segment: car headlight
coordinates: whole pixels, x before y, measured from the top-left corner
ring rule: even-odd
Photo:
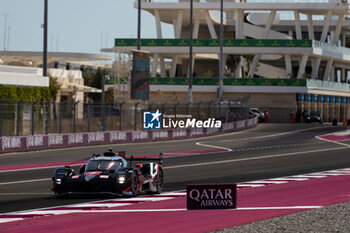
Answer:
[[[122,176],[118,176],[118,183],[123,184],[125,183],[125,177],[123,174]]]

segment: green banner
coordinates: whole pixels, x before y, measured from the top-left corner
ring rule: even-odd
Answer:
[[[268,39],[264,40],[250,39],[225,39],[223,42],[223,46],[228,47],[312,47],[312,40],[272,40]],[[189,46],[189,39],[141,39],[141,46],[153,47],[151,46],[160,47],[172,47],[181,46],[185,47]],[[220,47],[220,39],[193,39],[193,47]],[[137,46],[137,39],[115,39],[115,46],[118,47],[133,46]]]

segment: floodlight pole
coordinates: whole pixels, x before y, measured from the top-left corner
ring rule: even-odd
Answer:
[[[224,100],[223,99],[223,0],[221,0],[220,9],[220,50],[219,67],[220,71],[219,72],[220,77],[219,78],[219,96],[218,96],[220,101]]]
[[[188,99],[188,103],[191,104],[193,103],[192,89],[193,75],[192,65],[193,61],[193,0],[191,0],[190,3],[190,20],[189,45],[189,80]]]
[[[101,98],[101,127],[100,131],[105,131],[105,81],[106,75],[102,75],[101,84],[101,91],[102,89]]]
[[[8,14],[3,14],[4,16],[4,20],[5,18],[4,23],[4,49],[2,50],[6,51],[6,39],[7,25],[7,17],[10,15]]]
[[[137,33],[137,50],[140,50],[141,48],[141,0],[138,0],[138,18]]]
[[[44,0],[44,23],[43,28],[44,32],[43,39],[43,76],[47,76],[47,43],[48,25],[48,0]]]

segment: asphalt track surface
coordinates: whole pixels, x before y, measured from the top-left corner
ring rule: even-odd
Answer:
[[[313,124],[260,124],[255,128],[241,132],[209,137],[205,138],[164,142],[96,146],[31,152],[4,154],[0,155],[0,167],[6,167],[18,165],[46,163],[85,160],[90,158],[93,153],[100,153],[111,147],[116,150],[126,150],[127,154],[140,155],[156,154],[161,152],[168,153],[218,149],[226,149],[226,152],[202,154],[201,155],[170,157],[164,159],[165,186],[163,191],[170,191],[185,190],[186,184],[203,183],[234,183],[295,175],[350,167],[350,145],[345,142],[337,143],[320,140],[314,137],[334,132],[345,130],[345,127]],[[0,172],[0,214],[9,212],[87,202],[98,200],[103,200],[104,197],[93,197],[62,199],[56,199],[50,191],[51,187],[51,178],[54,168],[37,169]]]

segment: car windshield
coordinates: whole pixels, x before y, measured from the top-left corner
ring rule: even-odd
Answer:
[[[121,161],[100,160],[99,160],[92,160],[88,162],[86,167],[86,171],[106,171],[117,170],[121,165],[122,164]]]

